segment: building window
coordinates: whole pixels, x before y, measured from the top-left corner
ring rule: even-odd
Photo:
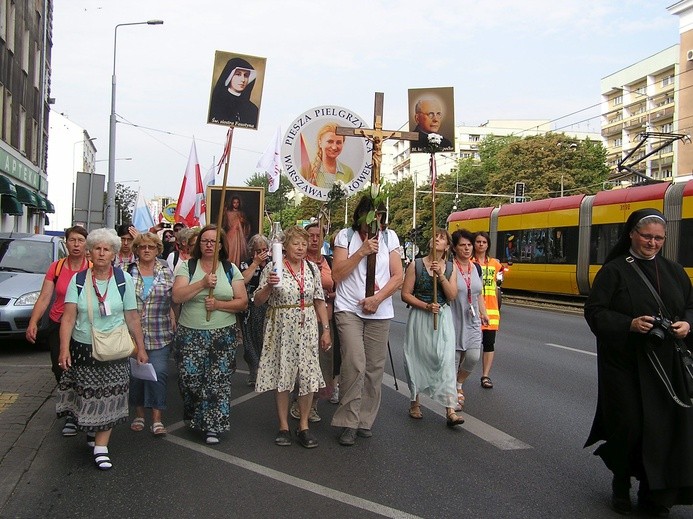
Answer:
[[[39,90],[40,84],[41,59],[41,51],[38,43],[34,41],[34,65],[33,69],[34,79],[34,87]]]
[[[15,40],[15,32],[16,10],[16,6],[14,1],[10,0],[10,3],[7,16],[7,36],[6,38],[7,48],[10,52],[14,52]]]
[[[615,106],[622,105],[623,103],[623,96],[621,95],[619,95],[613,98],[613,105]]]
[[[614,140],[614,147],[621,147],[622,145],[622,138],[618,138]]]
[[[37,121],[32,119],[31,147],[31,159],[33,163],[38,164],[38,125]]]
[[[674,76],[672,75],[671,75],[664,77],[662,80],[661,86],[664,87],[674,83]]]
[[[28,75],[29,67],[29,61],[30,43],[31,39],[29,30],[25,29],[23,32],[23,37],[21,43],[21,66],[23,71]]]
[[[5,96],[3,126],[3,140],[6,142],[11,143],[11,132],[12,124],[11,126],[12,112],[12,95],[9,91],[5,90]]]
[[[21,153],[26,156],[26,111],[24,107],[20,106],[19,114],[18,135],[18,148]]]
[[[470,135],[469,138],[470,142],[479,142],[480,140],[480,135]]]
[[[662,133],[671,133],[673,130],[673,124],[671,123],[667,123],[662,125],[661,130]]]
[[[8,8],[8,4],[9,0],[0,0],[0,38],[4,41],[6,41],[7,35],[7,30]]]

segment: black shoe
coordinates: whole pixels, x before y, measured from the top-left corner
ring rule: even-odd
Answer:
[[[297,430],[296,433],[299,443],[304,447],[309,449],[317,447],[318,445],[317,439],[311,434],[309,429],[305,429],[301,431]]]
[[[612,492],[611,503],[614,511],[622,515],[631,515],[632,511],[632,504],[630,498],[630,476],[620,476],[614,475],[612,481]]]
[[[638,502],[638,506],[640,510],[648,516],[653,517],[668,517],[670,512],[669,507],[656,503],[648,497],[639,497]]]
[[[357,436],[364,438],[371,438],[373,435],[371,429],[362,428],[358,428],[357,431]]]
[[[339,444],[343,446],[354,446],[357,432],[356,428],[345,427],[342,432],[339,438]]]
[[[289,446],[292,444],[291,433],[287,430],[279,430],[274,441],[276,445],[281,446]]]

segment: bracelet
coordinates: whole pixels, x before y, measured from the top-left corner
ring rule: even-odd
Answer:
[[[330,325],[328,324],[323,324],[322,327],[323,329],[328,330],[330,329]]]
[[[432,307],[432,304],[431,303],[427,303],[425,309],[430,312]]]

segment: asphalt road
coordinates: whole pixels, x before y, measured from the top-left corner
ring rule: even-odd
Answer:
[[[395,390],[392,370],[388,363],[382,406],[371,439],[358,439],[356,446],[347,448],[337,445],[338,430],[328,425],[336,405],[320,402],[322,422],[311,427],[320,442],[318,449],[306,450],[296,444],[286,449],[273,445],[276,423],[273,395],[252,393],[245,385],[245,373],[239,373],[233,380],[233,428],[217,447],[209,447],[181,424],[182,408],[175,374],[169,385],[169,407],[164,418],[170,432],[165,439],[155,438],[148,432],[133,433],[126,424],[115,429],[110,446],[114,469],[102,473],[95,468],[83,437],[61,438],[60,423],[47,421],[51,427],[35,459],[0,514],[2,518],[73,517],[151,517],[268,518],[281,517],[350,518],[354,517],[597,518],[621,517],[609,510],[610,474],[600,461],[582,446],[589,430],[596,401],[596,361],[594,340],[581,316],[514,306],[504,306],[492,378],[496,387],[490,391],[479,387],[480,365],[466,384],[465,425],[454,430],[445,427],[444,410],[434,404],[424,406],[424,420],[414,421],[407,414],[409,396],[404,377],[401,348],[407,311],[400,304],[389,336],[400,390]],[[691,508],[673,508],[671,518],[693,517]],[[27,352],[24,357],[45,364],[45,354]],[[46,405],[40,412],[48,415],[53,411]]]

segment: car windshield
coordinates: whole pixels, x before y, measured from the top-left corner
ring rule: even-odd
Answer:
[[[36,273],[45,273],[53,260],[53,247],[51,243],[45,242],[27,240],[9,239],[0,239],[0,271],[12,271]]]

